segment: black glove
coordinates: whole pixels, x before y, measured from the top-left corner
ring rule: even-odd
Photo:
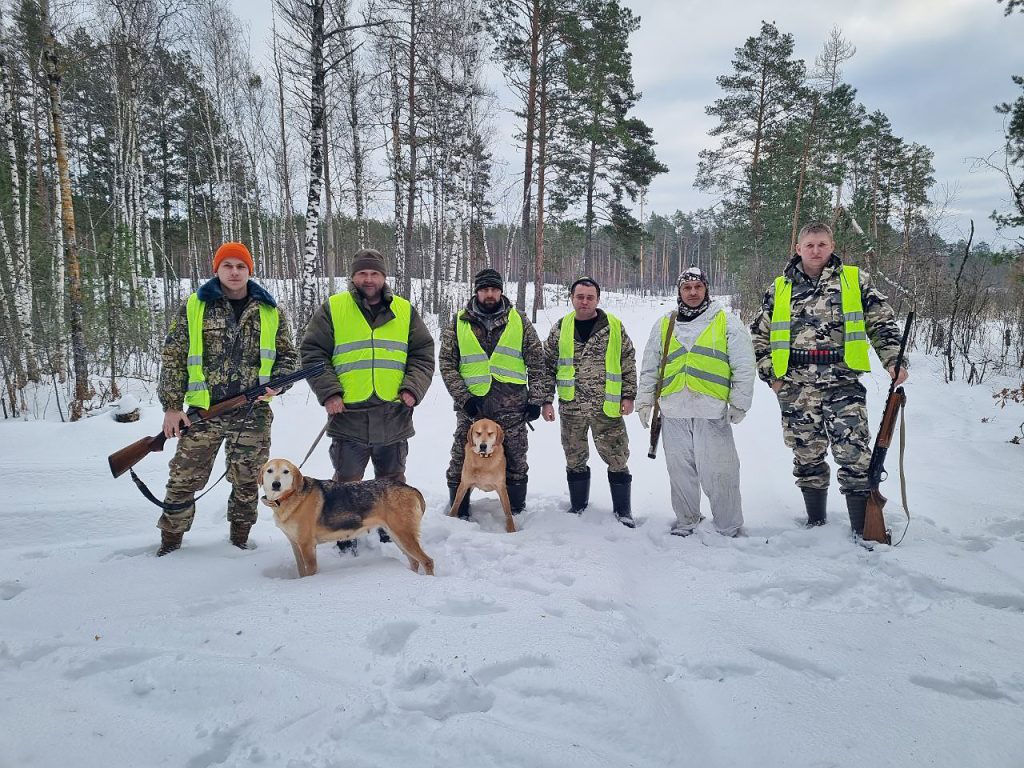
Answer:
[[[528,404],[525,413],[527,422],[532,422],[539,418],[541,413],[541,406],[536,404]]]
[[[471,396],[463,406],[464,412],[469,416],[475,418],[482,412],[485,400],[482,396]]]

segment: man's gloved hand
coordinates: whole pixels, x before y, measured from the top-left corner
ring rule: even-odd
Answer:
[[[541,413],[541,406],[537,404],[528,404],[526,407],[525,416],[527,422],[532,422],[539,418]]]
[[[480,396],[471,396],[463,406],[464,412],[469,416],[475,419],[479,416],[483,409],[485,399]]]
[[[735,425],[740,423],[744,418],[746,414],[746,411],[738,408],[730,404],[728,407],[728,417],[730,422]]]
[[[652,409],[652,405],[643,403],[636,406],[636,411],[644,428],[649,428]]]

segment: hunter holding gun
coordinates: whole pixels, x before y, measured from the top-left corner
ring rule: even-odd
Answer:
[[[241,408],[191,424],[184,408],[208,408],[212,404],[295,369],[297,356],[283,312],[265,289],[250,279],[255,267],[250,252],[241,242],[226,242],[218,248],[212,262],[215,276],[189,297],[172,322],[164,344],[158,394],[164,413],[164,436],[180,438],[170,463],[165,502],[172,504],[188,503],[208,481],[220,446],[226,440],[227,477],[233,487],[227,506],[231,544],[242,549],[247,548],[248,534],[257,517],[259,471],[269,457],[272,413],[267,401],[277,391],[270,391],[249,409]],[[165,510],[157,524],[162,532],[158,557],[179,549],[196,513],[194,504],[180,510]]]
[[[731,427],[743,419],[753,400],[754,360],[749,334],[740,319],[710,297],[708,278],[702,269],[692,265],[678,277],[678,308],[654,324],[646,346],[641,369],[636,408],[644,427],[650,426],[652,410],[659,409],[673,507],[677,519],[670,531],[673,535],[689,536],[702,518],[700,511],[701,489],[708,496],[716,530],[729,538],[739,536],[743,520],[739,482],[739,462]],[[657,423],[652,431],[652,455],[655,449]]]
[[[839,469],[837,474],[841,493],[845,496],[852,531],[858,539],[863,534],[867,499],[870,490],[869,467],[872,453],[866,407],[866,389],[857,379],[869,369],[869,341],[898,387],[907,377],[905,358],[897,372],[896,363],[901,347],[901,334],[886,298],[873,287],[866,272],[844,264],[835,253],[831,228],[823,223],[810,223],[800,230],[796,254],[766,293],[760,313],[751,326],[759,377],[770,385],[779,399],[785,443],[793,450],[796,482],[804,497],[808,528],[825,524],[830,470],[825,458],[829,444]]]

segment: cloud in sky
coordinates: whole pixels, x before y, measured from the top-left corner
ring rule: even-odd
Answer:
[[[936,184],[931,197],[940,201],[946,189],[956,189],[956,197],[949,205],[948,237],[965,228],[973,217],[979,237],[998,245],[1001,241],[988,218],[993,209],[1006,210],[1007,183],[993,172],[972,171],[971,158],[988,156],[1002,146],[1003,116],[994,112],[993,105],[1014,99],[1019,91],[1009,76],[1024,73],[1024,15],[1003,16],[1003,7],[993,0],[792,0],[786,3],[732,0],[623,0],[641,19],[641,27],[631,40],[636,88],[644,94],[635,113],[653,127],[661,159],[671,171],[656,179],[650,191],[648,209],[663,213],[709,206],[716,198],[693,189],[698,151],[714,142],[706,133],[715,123],[703,110],[721,95],[714,78],[731,71],[735,49],[760,31],[761,19],[773,21],[780,30],[795,35],[796,56],[811,64],[834,26],[858,49],[856,55],[844,65],[844,79],[858,90],[858,98],[869,111],[879,109],[889,116],[895,133],[909,142],[924,144],[933,150]],[[251,24],[255,61],[261,62],[270,26],[269,2],[233,1],[236,13]],[[494,149],[512,173],[522,163],[510,138]],[[498,135],[512,136],[503,115]]]

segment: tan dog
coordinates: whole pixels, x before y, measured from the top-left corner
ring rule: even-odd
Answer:
[[[287,536],[292,546],[300,577],[312,575],[317,572],[316,544],[325,542],[350,539],[379,527],[385,528],[408,559],[410,568],[417,573],[421,564],[427,575],[433,575],[433,561],[422,549],[419,542],[420,523],[425,510],[424,498],[417,489],[393,479],[387,479],[342,483],[304,477],[295,465],[284,459],[271,459],[261,469],[260,482],[265,494],[262,502],[274,510],[275,523]]]
[[[506,484],[506,462],[503,443],[504,435],[502,427],[491,419],[482,418],[473,422],[468,431],[464,455],[461,478],[449,516],[456,516],[460,505],[466,494],[474,488],[484,491],[497,491],[506,517],[506,532],[517,532],[510,505]]]

